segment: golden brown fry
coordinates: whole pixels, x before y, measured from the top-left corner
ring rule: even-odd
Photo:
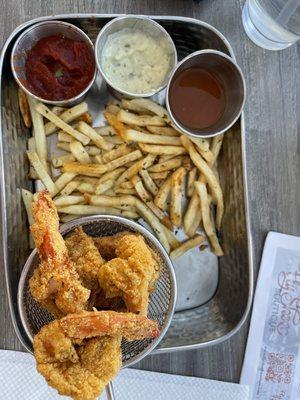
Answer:
[[[182,220],[182,208],[183,184],[183,180],[186,172],[184,168],[180,167],[172,174],[171,181],[171,199],[170,212],[170,216],[172,223],[176,226],[181,226]]]
[[[136,193],[135,189],[121,188],[116,188],[115,190],[115,194],[123,194],[132,195],[136,195]]]
[[[197,179],[197,172],[198,172],[196,167],[194,167],[190,172],[189,170],[187,181],[187,196],[190,197],[191,197],[194,191],[194,183]]]
[[[193,248],[197,246],[198,246],[205,241],[205,237],[201,235],[198,235],[188,240],[183,243],[178,247],[170,253],[170,258],[174,260],[175,259],[181,256],[188,251]]]
[[[72,162],[74,163],[69,163],[63,164],[63,170],[64,172],[68,172],[95,177],[99,177],[99,176],[107,171],[107,166],[105,165],[93,164],[81,164],[77,162]]]
[[[62,207],[71,205],[82,204],[85,200],[85,199],[83,195],[69,195],[65,196],[62,196],[56,197],[53,201],[57,208],[58,207]]]
[[[221,135],[214,136],[211,141],[211,145],[210,149],[213,155],[213,159],[211,163],[213,166],[218,157],[219,153],[220,152],[224,137],[224,134],[219,134]]]
[[[48,173],[44,166],[41,162],[36,152],[33,152],[27,151],[27,155],[30,162],[34,169],[35,169],[36,173],[43,183],[51,196],[55,196],[58,192],[59,189],[57,187]]]
[[[120,110],[120,106],[119,106],[116,104],[111,103],[109,104],[105,107],[106,112],[111,113],[109,114],[117,115]]]
[[[83,164],[89,164],[91,163],[91,159],[85,148],[83,146],[79,141],[72,141],[70,144],[70,148],[71,152],[76,160]]]
[[[120,145],[124,144],[124,140],[120,138],[120,137],[116,135],[116,136],[109,137],[111,136],[109,136],[105,137],[106,142],[110,144],[111,145],[113,145],[112,149],[113,149],[117,146],[115,145]]]
[[[102,175],[99,179],[97,183],[99,184],[106,181],[107,180],[111,180],[115,181],[126,169],[125,167],[120,167],[112,171],[109,171]]]
[[[195,188],[197,191],[200,198],[200,203],[202,216],[203,226],[211,244],[212,248],[214,252],[217,256],[222,256],[223,254],[222,248],[219,244],[211,218],[210,211],[210,203],[208,197],[206,186],[204,183],[197,181],[199,182],[195,182]]]
[[[132,141],[142,143],[156,144],[167,145],[180,146],[181,144],[180,138],[178,137],[167,136],[151,134],[151,133],[147,134],[137,130],[131,129],[127,129],[124,134],[125,140],[128,142]]]
[[[53,157],[51,161],[54,168],[57,168],[62,167],[62,166],[64,163],[73,162],[75,161],[75,157],[71,154],[65,154],[60,156],[54,157]]]
[[[120,188],[125,189],[133,189],[134,187],[131,181],[124,181],[126,182],[122,182],[120,185]]]
[[[27,150],[32,152],[36,152],[35,139],[34,137],[30,137],[27,142]],[[37,174],[36,173],[36,172],[32,165],[30,164],[29,172],[28,177],[29,175],[29,179],[39,179]]]
[[[67,110],[66,108],[58,106],[53,106],[51,109],[51,110],[54,114],[59,116],[60,115],[65,111]]]
[[[122,174],[116,181],[116,187],[117,187],[123,182],[130,179],[133,176],[139,173],[140,170],[149,168],[153,163],[155,160],[156,156],[150,154],[135,163],[131,166],[125,171]]]
[[[73,128],[65,122],[62,118],[63,113],[60,117],[59,117],[52,113],[48,107],[41,103],[39,103],[35,106],[35,110],[45,117],[45,118],[54,123],[57,127],[61,129],[73,137],[77,140],[81,142],[85,145],[89,144],[90,139],[85,135],[84,135]]]
[[[61,114],[60,113],[59,118],[67,124],[75,120],[83,114],[88,111],[88,108],[87,103],[83,102],[71,108],[67,109]],[[49,122],[45,124],[45,135],[49,135],[53,133],[57,130],[57,126],[52,122]]]
[[[107,125],[99,127],[95,127],[94,129],[99,135],[103,136],[107,136],[112,137],[117,135],[117,133],[115,129],[111,126]]]
[[[141,143],[137,143],[143,152],[152,154],[157,155],[171,155],[171,154],[175,156],[177,155],[186,154],[187,152],[185,148],[181,146],[169,146],[153,145]]]
[[[85,215],[102,214],[106,215],[107,214],[122,216],[128,215],[128,210],[121,210],[117,208],[108,206],[101,206],[89,205],[83,204],[85,205],[73,205],[62,207],[58,207],[58,212],[66,214],[79,215]]]
[[[195,165],[205,177],[207,181],[210,188],[211,192],[215,198],[217,203],[217,210],[216,221],[217,229],[220,229],[223,215],[224,211],[224,207],[223,194],[219,183],[211,169],[205,161],[195,149],[191,141],[185,136],[181,136],[181,140],[183,145],[188,151],[192,160]]]
[[[78,180],[74,180],[70,182],[69,182],[61,192],[61,195],[69,195],[74,191],[77,189],[81,182]]]
[[[183,158],[180,156],[172,158],[170,160],[162,162],[151,166],[148,170],[150,172],[160,172],[167,171],[180,167],[182,164]]]
[[[164,211],[166,211],[168,207],[168,203],[167,203],[169,195],[170,195],[171,191],[172,176],[170,176],[162,185],[159,189],[157,194],[154,199],[154,204],[158,207]]]
[[[76,173],[66,172],[59,176],[55,182],[55,184],[59,191],[63,189],[67,184],[75,178],[77,174]]]
[[[57,137],[59,142],[65,142],[70,143],[75,139],[70,135],[68,134],[61,130],[60,130]]]
[[[115,149],[112,150],[106,153],[102,156],[103,163],[106,163],[111,161],[115,159],[130,153],[132,150],[130,147],[125,144],[123,144],[121,145]]]
[[[143,170],[140,170],[139,174],[142,178],[146,187],[150,192],[152,195],[156,196],[158,192],[158,189],[155,183],[152,179],[147,170],[145,169],[141,169]]]
[[[147,126],[147,130],[152,133],[157,135],[170,136],[176,137],[180,137],[181,134],[177,131],[171,127],[161,127],[151,126]]]
[[[139,112],[141,113],[145,111],[149,111],[154,114],[158,115],[159,117],[163,117],[167,114],[167,110],[163,107],[153,101],[149,99],[140,98],[136,98],[136,99],[122,101],[122,107],[134,111]]]
[[[143,126],[151,125],[158,126],[163,126],[165,125],[165,121],[160,117],[156,116],[142,115],[137,115],[121,109],[117,115],[118,120],[122,122],[130,125]]]
[[[28,101],[26,93],[19,87],[18,90],[18,96],[19,106],[22,118],[26,127],[29,128],[31,127],[32,123],[31,115]]]
[[[118,120],[117,116],[116,116],[105,111],[103,114],[109,124],[115,130],[117,134],[121,139],[125,141],[124,139],[124,135],[126,128],[124,124],[120,121]]]
[[[90,126],[86,123],[82,121],[81,120],[78,124],[78,131],[85,135],[99,148],[108,151],[112,149],[113,145],[109,143],[103,138]]]
[[[88,182],[80,182],[80,183],[77,189],[79,192],[85,194],[85,193],[94,194],[96,189],[96,185],[92,183]]]
[[[104,182],[98,183],[97,187],[96,185],[95,194],[97,194],[98,195],[104,193],[108,190],[112,188],[114,185],[114,180],[110,179],[106,180]]]
[[[185,232],[187,236],[191,237],[195,235],[196,231],[198,228],[201,221],[202,215],[200,205],[200,200],[196,190],[194,190],[194,191],[189,202],[184,216],[183,223],[183,227]]]
[[[196,145],[199,150],[201,149],[203,151],[208,151],[209,149],[209,140],[204,138],[200,138],[190,137],[190,140]]]

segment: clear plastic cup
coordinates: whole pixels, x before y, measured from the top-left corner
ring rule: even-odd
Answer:
[[[300,0],[247,0],[244,6],[242,16],[244,28],[248,36],[254,43],[263,48],[271,50],[282,50],[292,45],[300,39]]]

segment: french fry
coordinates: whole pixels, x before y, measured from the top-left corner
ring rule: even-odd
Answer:
[[[96,189],[96,185],[92,183],[88,182],[80,182],[79,186],[77,188],[78,191],[84,194],[86,193],[93,194],[95,193]]]
[[[217,256],[221,256],[224,254],[216,236],[215,230],[213,224],[211,220],[210,209],[210,203],[208,197],[206,186],[204,183],[197,181],[195,184],[195,188],[200,198],[200,203],[202,216],[203,226],[206,233],[211,244],[213,251]]]
[[[187,181],[187,196],[190,197],[191,197],[194,191],[194,183],[197,179],[197,173],[198,171],[196,167],[194,167],[190,172],[189,170]]]
[[[174,158],[174,155],[170,154],[172,155],[163,155],[159,156],[158,163],[162,163],[168,161],[173,158]]]
[[[130,147],[125,144],[123,144],[121,145],[115,149],[112,150],[104,154],[102,158],[103,162],[106,163],[111,161],[124,155],[129,154],[132,150]]]
[[[125,171],[122,174],[116,181],[116,187],[118,187],[123,181],[128,180],[135,175],[138,174],[141,169],[146,169],[150,167],[153,163],[155,160],[156,156],[150,154],[136,162]]]
[[[97,148],[99,147],[93,146],[88,145],[84,147],[89,156],[96,156],[101,154],[101,149]],[[70,143],[64,142],[58,142],[57,144],[57,148],[61,149],[68,152],[71,152]],[[74,140],[72,137],[72,141]]]
[[[105,181],[100,183],[96,186],[95,193],[97,195],[104,193],[108,190],[112,188],[114,185],[114,181],[111,179],[109,179]]]
[[[87,137],[99,148],[108,151],[112,149],[113,145],[109,143],[103,138],[90,126],[81,120],[78,124],[78,130]]]
[[[109,124],[116,132],[119,137],[123,140],[124,140],[124,135],[126,128],[124,124],[120,121],[118,120],[117,116],[114,115],[108,112],[104,111],[104,116]]]
[[[209,140],[204,138],[200,138],[190,137],[190,140],[196,145],[198,149],[204,151],[208,151],[209,149]]]
[[[170,258],[173,260],[181,256],[188,251],[193,248],[199,246],[205,241],[205,237],[201,235],[198,235],[188,240],[183,243],[178,247],[170,253]]]
[[[164,211],[166,211],[168,207],[168,203],[167,203],[169,195],[170,195],[171,191],[172,176],[170,176],[161,186],[159,189],[157,194],[154,199],[154,204],[158,207]]]
[[[90,139],[85,135],[76,130],[65,122],[62,118],[63,114],[58,117],[53,113],[52,113],[48,107],[41,103],[39,103],[35,106],[35,110],[47,119],[55,124],[56,126],[70,135],[75,139],[81,142],[85,145],[89,144]]]
[[[88,108],[87,103],[83,102],[73,107],[66,110],[61,114],[59,116],[60,119],[67,124],[75,120],[83,114],[88,111]],[[45,135],[49,135],[53,133],[57,130],[57,126],[53,121],[46,124],[45,125]]]
[[[32,152],[36,152],[35,139],[34,137],[30,137],[27,142],[27,150]],[[30,163],[29,174],[29,178],[32,179],[38,179],[38,177],[35,170],[31,164]]]
[[[67,163],[63,164],[63,171],[65,172],[69,172],[77,174],[85,175],[93,177],[99,177],[99,176],[107,171],[107,166],[105,165],[93,164],[81,164],[77,162],[72,162],[74,163]]]
[[[169,146],[153,145],[141,143],[137,143],[143,152],[152,154],[157,155],[171,155],[175,156],[177,155],[186,154],[187,152],[185,148],[181,146]]]
[[[126,182],[122,182],[120,185],[120,188],[125,189],[133,189],[134,187],[134,186],[131,181],[124,181]]]
[[[73,180],[66,185],[62,191],[61,189],[61,195],[65,196],[69,195],[74,191],[77,189],[81,182],[78,180]]]
[[[183,227],[185,232],[187,236],[191,237],[194,236],[200,224],[202,216],[200,205],[200,200],[196,190],[195,189],[188,204],[183,220]]]
[[[62,207],[72,205],[81,204],[86,201],[83,195],[67,195],[65,196],[60,196],[56,198],[53,200],[56,207]]]
[[[210,149],[213,155],[213,159],[211,163],[213,166],[217,159],[223,142],[224,136],[224,134],[219,134],[221,135],[214,136],[211,141],[211,145]]]
[[[153,165],[147,170],[150,172],[160,172],[167,171],[180,167],[182,164],[183,159],[179,156],[180,157],[176,157],[164,162]]]
[[[106,126],[97,127],[93,129],[100,135],[103,136],[107,136],[112,137],[117,135],[116,131],[113,127],[109,125],[104,125]]]
[[[106,135],[105,140],[108,144],[112,145],[111,148],[114,149],[115,147],[115,145],[119,145],[124,144],[124,140],[122,140],[119,136],[115,135],[117,136],[107,136]]]
[[[77,161],[78,160],[80,163],[85,164],[89,164],[91,163],[91,159],[85,148],[83,146],[79,141],[74,141],[70,143],[70,148],[71,152]]]
[[[53,106],[51,109],[51,110],[54,114],[58,116],[62,114],[63,112],[67,110],[66,108],[58,106]]]
[[[36,106],[39,102],[31,96],[27,96],[28,101],[31,114],[33,129],[33,134],[35,141],[36,152],[38,156],[46,171],[48,171],[47,158],[47,146],[43,118],[36,110]]]
[[[126,169],[125,167],[120,167],[112,171],[109,171],[102,175],[97,182],[97,184],[99,184],[104,182],[107,180],[111,180],[115,181]]]
[[[146,187],[150,192],[152,195],[156,196],[158,192],[158,189],[155,183],[152,179],[148,172],[148,170],[144,169],[143,169],[139,171],[139,174],[142,178]]]
[[[158,135],[168,136],[179,137],[182,135],[177,131],[171,127],[163,127],[149,126],[151,125],[147,126],[147,130],[152,133]]]
[[[94,205],[116,207],[130,205],[135,208],[141,216],[152,228],[162,244],[165,248],[169,253],[170,247],[165,231],[166,228],[164,226],[148,207],[138,199],[136,197],[128,195],[120,196],[105,196],[90,196],[90,203]]]
[[[180,146],[181,142],[179,137],[166,136],[162,136],[149,133],[149,134],[136,130],[132,129],[127,129],[126,131],[125,129],[124,137],[127,142],[133,141],[136,142],[143,143],[156,144],[167,145],[176,146],[174,145]]]
[[[215,176],[215,175],[211,169],[205,161],[195,149],[191,141],[185,136],[181,136],[181,140],[183,145],[187,149],[194,164],[200,171],[205,177],[210,188],[211,192],[216,200],[217,209],[216,218],[216,223],[217,229],[220,229],[223,215],[224,211],[224,207],[223,194],[219,183]]]
[[[73,180],[76,176],[78,174],[70,172],[65,172],[59,176],[55,182],[55,184],[58,189],[58,191],[60,191],[65,188],[67,184]]]
[[[92,118],[91,114],[88,112],[86,112],[83,114],[74,121],[75,123],[78,122],[82,121],[92,126],[93,121]]]
[[[59,217],[61,223],[66,223],[71,221],[80,217],[80,215],[64,214],[60,214]]]
[[[107,206],[101,206],[89,205],[83,204],[85,205],[72,205],[64,207],[58,207],[58,212],[61,213],[75,215],[87,215],[102,214],[106,215],[107,214],[112,215],[123,216],[128,218],[132,218],[133,216],[133,220],[139,216],[133,211],[121,210],[120,209]]]
[[[112,103],[108,104],[105,108],[106,112],[111,113],[109,114],[117,115],[120,110],[120,106],[116,104]]]
[[[58,133],[58,137],[57,137],[59,142],[65,142],[70,143],[75,139],[72,136],[61,130]]]
[[[149,99],[145,99],[140,98],[136,99],[128,100],[126,102],[127,107],[125,107],[124,106],[124,102],[122,102],[122,107],[127,108],[133,111],[142,112],[139,110],[147,110],[157,115],[162,118],[163,116],[167,114],[167,110],[163,107]]]
[[[144,114],[149,114],[151,115],[152,113],[147,111],[146,109],[139,105],[131,102],[132,101],[124,98],[121,101],[121,107],[126,110],[133,111],[137,113]]]
[[[32,124],[31,112],[30,111],[28,100],[26,93],[19,87],[18,90],[18,96],[19,106],[22,118],[24,123],[27,128],[30,128]]]
[[[29,191],[25,189],[22,189],[21,192],[23,202],[26,210],[28,223],[30,227],[34,222],[34,220],[32,212],[32,204],[34,200],[33,198],[33,194]],[[30,248],[34,248],[35,246],[33,238],[31,233],[29,230],[29,240]]]
[[[73,162],[75,161],[75,157],[73,155],[69,154],[64,154],[66,155],[56,156],[58,157],[53,157],[51,161],[54,168],[57,168],[62,167],[62,166],[64,163]]]
[[[172,174],[171,181],[171,195],[170,214],[171,222],[177,227],[181,226],[182,220],[182,208],[183,184],[183,180],[186,172],[184,168],[180,167]]]
[[[37,175],[44,185],[52,197],[56,195],[58,193],[58,189],[56,185],[51,178],[48,173],[44,166],[40,160],[36,152],[33,152],[27,151],[27,155],[29,160],[31,164],[35,170]]]
[[[115,194],[128,195],[136,195],[136,193],[135,189],[121,188],[116,188],[115,190]]]
[[[141,158],[142,157],[142,153],[138,150],[136,150],[129,153],[127,154],[109,162],[109,163],[103,165],[104,168],[105,166],[107,171],[112,171],[112,170],[123,166],[129,163],[129,162],[136,161],[136,160]]]
[[[165,125],[165,121],[160,117],[156,116],[142,115],[137,115],[121,109],[117,115],[118,120],[122,122],[130,125],[143,126],[151,125],[158,126],[163,126]]]

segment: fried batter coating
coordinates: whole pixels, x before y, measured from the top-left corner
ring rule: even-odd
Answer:
[[[132,232],[128,231],[124,231],[116,234],[115,235],[99,237],[94,237],[93,240],[101,255],[106,261],[110,260],[116,257],[116,249],[118,241],[122,236],[127,235],[136,235]]]
[[[83,231],[82,227],[80,227],[75,229],[74,233],[68,237],[67,237],[65,241],[71,261],[74,263],[76,270],[84,286],[89,289],[93,289],[97,288],[98,284],[98,275],[100,268],[105,262],[94,243],[93,239],[89,236]]]
[[[99,273],[99,284],[103,289],[108,298],[121,296],[124,300],[128,311],[139,313],[143,315],[147,315],[149,292],[155,287],[155,283],[159,275],[159,266],[152,253],[141,235],[125,234],[117,239],[115,251],[116,257],[112,259],[102,266]]]

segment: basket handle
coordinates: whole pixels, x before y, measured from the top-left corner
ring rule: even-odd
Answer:
[[[115,398],[113,386],[112,382],[109,382],[106,387],[105,390],[106,390],[106,394],[107,400],[115,400]]]

